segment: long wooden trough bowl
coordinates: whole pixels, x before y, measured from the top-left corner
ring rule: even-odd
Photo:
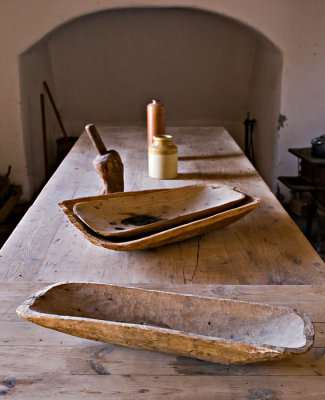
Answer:
[[[125,192],[106,195],[66,200],[59,204],[61,208],[75,228],[88,240],[94,244],[108,249],[120,251],[127,251],[140,250],[158,247],[188,239],[209,232],[228,226],[246,215],[257,207],[261,203],[258,198],[247,195],[241,202],[230,208],[224,211],[186,223],[154,233],[141,236],[133,239],[127,240],[120,238],[108,238],[97,234],[84,223],[73,211],[75,205],[85,201],[95,201],[104,199],[108,196],[112,199],[123,198],[130,196],[136,196],[139,194],[156,193],[170,190],[172,189],[157,189],[134,192]]]
[[[61,283],[47,287],[24,302],[17,310],[19,316],[39,325],[75,336],[139,349],[152,350],[226,364],[242,364],[282,358],[306,352],[313,345],[314,331],[310,318],[300,311],[278,306],[181,294],[106,284],[77,283]]]

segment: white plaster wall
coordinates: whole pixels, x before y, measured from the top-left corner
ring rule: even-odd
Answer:
[[[146,125],[146,105],[153,98],[161,98],[167,109],[167,126],[184,125],[221,125],[226,127],[239,143],[243,143],[244,135],[243,121],[248,110],[254,113],[256,107],[248,108],[254,92],[251,88],[255,73],[253,66],[259,70],[267,69],[267,65],[255,65],[263,48],[255,32],[242,25],[213,13],[190,9],[157,8],[153,9],[128,9],[103,12],[80,18],[52,32],[21,56],[21,86],[24,135],[31,138],[28,144],[28,161],[32,186],[36,190],[44,180],[39,95],[42,89],[42,81],[47,80],[53,92],[69,135],[78,136],[86,124],[93,121],[105,121],[113,125]],[[55,147],[55,141],[61,134],[57,126],[48,132],[48,143]],[[269,93],[270,106],[261,110],[268,114],[275,97]],[[47,110],[46,121],[53,115],[53,110]],[[270,62],[274,55],[271,51],[267,54]],[[265,134],[274,135],[274,130]],[[48,154],[55,154],[55,149]]]
[[[67,2],[66,0],[25,0],[2,0],[0,4],[0,44],[2,59],[0,66],[0,129],[1,140],[0,163],[0,173],[5,172],[8,164],[14,165],[12,180],[23,185],[26,198],[31,194],[23,142],[22,123],[20,112],[20,97],[18,56],[33,44],[57,26],[77,17],[98,11],[121,7],[172,6],[190,7],[194,6],[234,18],[263,33],[280,48],[284,55],[281,97],[281,111],[287,118],[287,123],[279,130],[276,146],[278,156],[274,168],[274,176],[287,171],[295,171],[296,162],[286,151],[287,147],[308,145],[311,138],[323,132],[324,118],[325,95],[323,74],[325,61],[325,39],[324,30],[325,2],[320,0],[202,0],[196,3],[190,0],[75,0]]]
[[[277,122],[280,109],[282,66],[282,55],[278,52],[274,51],[274,46],[267,41],[259,39],[255,52],[254,64],[252,74],[252,79],[249,99],[250,101],[248,109],[252,112],[250,119],[254,118],[256,122],[253,134],[256,167],[267,183],[274,189],[276,180],[275,164],[277,149]]]
[[[248,97],[248,83],[251,73],[251,66],[257,40],[251,33],[242,27],[214,14],[186,9],[130,9],[96,14],[73,22],[52,35],[49,44],[56,90],[60,105],[73,132],[77,135],[88,120],[107,121],[112,124],[144,125],[146,121],[146,105],[153,98],[162,99],[166,107],[167,125],[194,124],[214,124],[218,121],[227,121],[231,124],[243,120],[247,109]]]

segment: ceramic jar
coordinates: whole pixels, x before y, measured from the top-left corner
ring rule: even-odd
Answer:
[[[153,143],[149,147],[148,154],[148,158],[149,176],[153,178],[162,179],[172,179],[177,177],[177,171],[178,151],[177,147],[173,144],[173,140],[172,136],[168,135],[163,135],[159,136],[153,136]]]

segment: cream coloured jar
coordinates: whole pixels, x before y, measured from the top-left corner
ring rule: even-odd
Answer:
[[[177,170],[178,152],[177,147],[173,144],[173,140],[172,136],[168,135],[163,135],[159,136],[153,136],[153,143],[149,147],[148,154],[148,158],[149,176],[153,178],[162,179],[172,179],[177,177]]]

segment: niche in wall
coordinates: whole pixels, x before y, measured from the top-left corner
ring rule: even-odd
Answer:
[[[69,135],[73,136],[81,133],[85,124],[91,122],[106,122],[112,125],[146,125],[146,104],[154,98],[160,98],[166,107],[166,125],[224,126],[242,147],[244,142],[244,120],[248,111],[258,121],[255,133],[255,151],[258,169],[269,185],[274,185],[273,166],[277,119],[280,104],[282,57],[280,51],[263,36],[250,28],[228,18],[196,9],[162,8],[135,8],[106,11],[81,17],[57,28],[20,56],[20,70],[23,124],[25,145],[31,182],[35,192],[44,180],[44,173],[39,95],[42,89],[42,81],[46,80],[50,85]],[[47,107],[49,144],[51,157],[50,162],[54,163],[55,141],[61,134],[51,110]]]

